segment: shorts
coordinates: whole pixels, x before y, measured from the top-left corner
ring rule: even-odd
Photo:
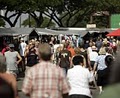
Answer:
[[[17,71],[19,70],[10,70],[7,72],[12,74],[17,78],[19,72]]]
[[[93,70],[95,62],[95,61],[90,61],[90,63]]]

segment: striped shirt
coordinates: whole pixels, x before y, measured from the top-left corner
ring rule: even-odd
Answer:
[[[37,64],[28,70],[27,72],[24,80],[23,83],[22,91],[26,94],[30,94],[30,98],[62,98],[62,94],[65,94],[69,92],[69,86],[66,78],[64,72],[63,74],[63,70],[60,67],[56,66],[49,62],[47,62],[41,61],[41,62]]]

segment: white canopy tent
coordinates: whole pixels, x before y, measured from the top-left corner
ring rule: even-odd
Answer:
[[[82,29],[78,30],[80,29],[74,30],[76,29],[71,29],[57,30],[45,29],[47,28],[43,29],[45,28],[18,28],[12,27],[14,28],[0,28],[0,36],[6,35],[11,36],[27,35],[29,35],[34,29],[36,31],[38,35],[61,35],[59,34],[64,35],[81,35],[81,37],[85,36],[88,32],[92,32],[90,33],[95,32],[99,32],[97,33],[102,32],[110,32],[113,30],[111,29],[97,29],[99,28],[91,29]]]

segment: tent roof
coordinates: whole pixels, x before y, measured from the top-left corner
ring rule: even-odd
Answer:
[[[80,35],[82,38],[84,36],[89,32],[85,30],[68,30],[63,32],[67,33],[68,36],[69,34],[71,35],[75,34],[73,35]]]
[[[109,29],[97,29],[99,28],[93,29],[86,29],[80,30],[82,29],[78,30],[71,30],[67,29],[61,30],[55,30],[40,28],[19,28],[13,27],[15,28],[0,28],[0,35],[9,35],[13,36],[20,35],[28,35],[34,30],[35,30],[37,34],[42,35],[60,35],[58,34],[67,35],[74,35],[72,34],[77,35],[81,35],[81,37],[83,37],[89,32],[109,32],[113,30]]]
[[[84,36],[89,32],[85,30],[63,30],[61,31],[48,29],[43,29],[37,28],[36,31],[37,29],[38,33],[43,33],[44,34],[43,32],[48,32],[46,34],[51,35],[60,35],[58,34],[67,35],[74,35],[72,34],[77,35],[81,35],[82,38]]]
[[[36,28],[36,32],[37,30],[38,34],[42,34],[53,35],[57,35],[61,34],[66,35],[71,33],[68,31],[59,31],[55,30],[47,29]],[[72,34],[73,34],[73,33],[72,32]]]
[[[15,33],[12,29],[8,28],[0,28],[0,35],[13,35],[13,33]]]
[[[118,29],[113,31],[106,35],[107,36],[120,36],[120,28]]]
[[[13,36],[25,34],[30,34],[32,32],[33,28],[0,28],[0,35],[6,35]]]
[[[45,35],[43,34],[48,35],[59,35],[57,34],[58,32],[57,31],[48,29],[40,28],[35,28],[36,32],[41,35]]]
[[[12,35],[17,35],[15,34],[20,35],[22,34],[25,35],[23,34],[28,35],[33,31],[33,28],[11,28],[11,31],[12,29],[15,33]]]
[[[91,28],[92,29],[89,28],[87,29],[86,30],[91,33],[98,32],[96,33],[108,32],[112,32],[113,30],[109,28],[93,28],[95,29]]]

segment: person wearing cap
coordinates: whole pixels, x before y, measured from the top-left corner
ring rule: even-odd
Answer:
[[[14,50],[14,44],[9,44],[9,49],[10,47],[9,51],[5,52],[5,56],[7,67],[7,71],[8,71],[12,73],[16,76],[18,73],[18,66],[17,66],[20,62],[21,60],[22,62],[22,59],[20,55],[17,51]]]

